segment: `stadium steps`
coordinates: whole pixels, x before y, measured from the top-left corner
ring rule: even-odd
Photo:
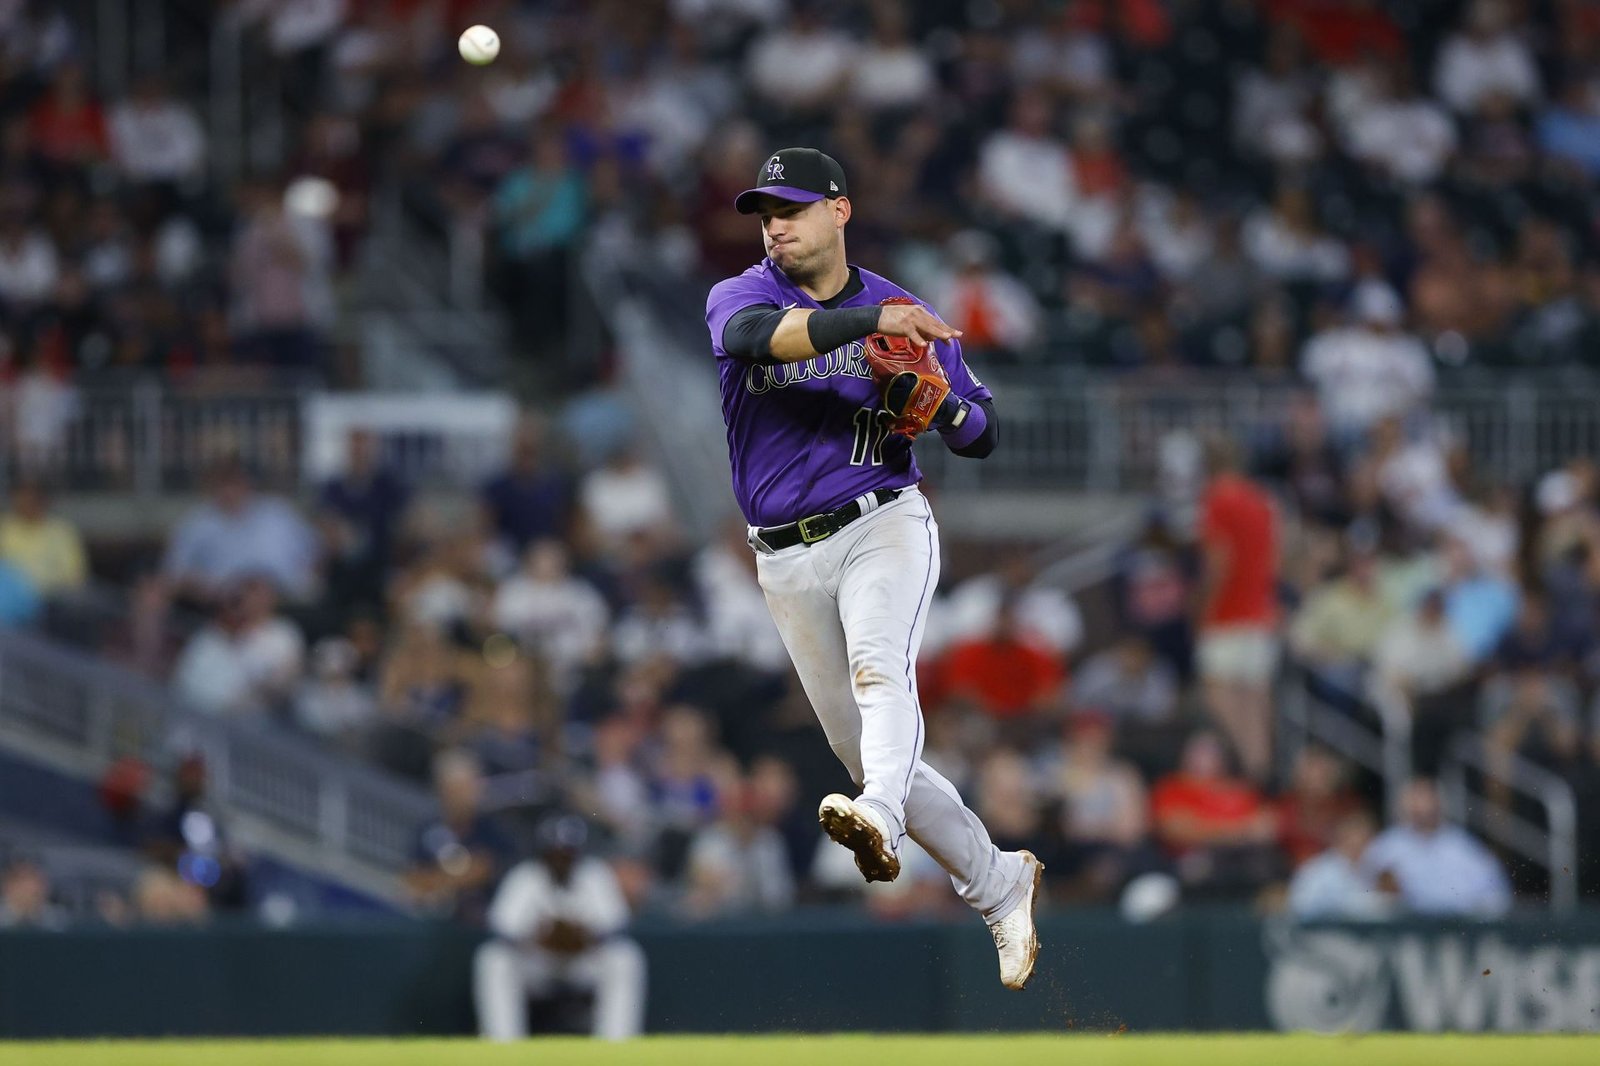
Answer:
[[[434,798],[424,789],[332,752],[270,723],[216,718],[181,707],[170,689],[101,659],[20,632],[0,632],[0,751],[92,787],[117,758],[134,757],[155,768],[167,768],[181,755],[197,751],[206,759],[210,781],[209,799],[246,850],[398,906],[403,897],[398,874],[408,863],[416,832],[436,814]]]

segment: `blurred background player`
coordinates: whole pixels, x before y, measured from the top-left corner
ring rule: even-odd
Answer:
[[[617,1040],[637,1035],[643,1028],[646,986],[646,960],[637,943],[621,934],[631,914],[616,877],[606,863],[585,853],[589,831],[583,819],[573,815],[553,815],[538,829],[538,856],[510,869],[495,895],[487,920],[494,938],[479,949],[474,962],[474,992],[481,1034],[495,1041],[510,1041],[528,1036],[528,1001],[575,991],[593,994],[592,1031],[599,1038]]]

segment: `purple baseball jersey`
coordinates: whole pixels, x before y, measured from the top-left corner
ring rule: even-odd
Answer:
[[[860,339],[807,361],[789,364],[765,364],[729,356],[722,347],[723,330],[733,314],[752,306],[820,308],[824,306],[796,286],[768,258],[739,275],[717,283],[707,297],[706,318],[718,363],[734,493],[748,523],[760,526],[780,525],[835,508],[876,488],[902,488],[921,480],[909,440],[891,433]],[[935,350],[956,394],[967,400],[990,399],[990,391],[964,366],[958,341],[936,342]],[[877,304],[890,296],[914,296],[888,280],[857,267],[861,289],[830,307],[854,307]]]

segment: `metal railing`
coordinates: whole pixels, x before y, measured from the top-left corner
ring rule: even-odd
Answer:
[[[211,717],[179,707],[170,690],[115,667],[19,633],[0,633],[0,744],[76,777],[94,781],[115,759],[132,755],[156,766],[167,765],[178,751],[199,751],[207,761],[210,795],[243,843],[299,866],[316,870],[385,898],[398,898],[396,874],[408,863],[417,830],[436,814],[434,801],[426,791],[364,766],[333,757],[310,741],[262,724]]]
[[[209,465],[227,456],[245,460],[265,484],[280,488],[296,483],[300,466],[301,395],[298,391],[255,388],[223,391],[171,389],[151,380],[123,389],[73,389],[62,405],[70,412],[51,435],[29,440],[13,439],[0,456],[0,479],[26,474],[40,476],[64,487],[86,491],[135,492],[146,496],[193,490]]]
[[[1314,741],[1331,749],[1352,763],[1380,777],[1385,783],[1385,807],[1392,815],[1399,782],[1391,782],[1386,771],[1385,745],[1381,731],[1330,705],[1312,693],[1310,673],[1292,663],[1279,678],[1276,701],[1280,734],[1277,749],[1282,776],[1287,779],[1296,755],[1309,742]]]
[[[1449,818],[1549,872],[1551,908],[1569,911],[1577,902],[1577,820],[1574,790],[1560,777],[1513,753],[1501,753],[1491,760],[1485,753],[1483,734],[1473,730],[1454,739],[1439,770],[1442,800]],[[1278,707],[1282,731],[1278,751],[1285,776],[1296,753],[1308,740],[1315,740],[1379,777],[1384,786],[1386,812],[1391,822],[1401,820],[1403,787],[1412,776],[1412,712],[1401,695],[1377,691],[1367,701],[1351,697],[1352,704],[1366,706],[1371,716],[1356,715],[1320,700],[1310,692],[1308,672],[1292,666],[1280,681]],[[1546,814],[1543,827],[1474,793],[1468,786],[1468,771],[1506,787],[1517,799],[1540,806]]]
[[[1176,443],[1193,443],[1212,432],[1247,441],[1283,424],[1291,394],[1285,387],[1248,381],[1198,379],[1187,383],[1155,385],[1111,377],[1085,375],[1069,380],[984,373],[1001,409],[1003,445],[981,463],[959,462],[937,449],[919,449],[918,459],[927,471],[952,487],[987,488],[1033,484],[1115,492],[1159,489],[1165,458]],[[1463,442],[1475,470],[1509,482],[1526,479],[1575,457],[1600,452],[1600,379],[1562,377],[1446,385],[1438,391],[1431,406],[1436,425]]]
[[[1164,462],[1177,450],[1212,432],[1247,441],[1284,422],[1293,389],[1221,372],[1160,381],[1086,370],[1069,364],[1070,353],[1061,352],[1057,361],[1027,368],[975,366],[995,394],[1001,418],[999,448],[982,462],[961,461],[938,447],[918,447],[917,460],[931,480],[947,488],[965,490],[1028,488],[1126,492],[1159,489]],[[1578,456],[1600,453],[1600,377],[1579,372],[1524,372],[1512,377],[1459,377],[1440,386],[1431,406],[1438,424],[1464,441],[1475,470],[1508,481],[1523,479]],[[685,298],[695,287],[592,252],[586,259],[583,279],[609,316],[613,332],[633,332],[640,341],[623,345],[626,358],[647,361],[651,369],[639,377],[715,400],[718,385],[698,301]],[[698,468],[700,454],[724,448],[721,418],[705,419],[706,403],[664,405],[653,398],[644,404],[647,418],[655,418],[677,438],[667,462],[689,453]],[[632,321],[622,321],[619,309],[625,307]]]
[[[1286,780],[1295,755],[1311,739],[1341,754],[1344,758],[1377,776],[1384,784],[1384,808],[1391,821],[1400,818],[1403,786],[1412,775],[1412,717],[1403,699],[1391,692],[1374,692],[1369,699],[1353,693],[1343,693],[1350,707],[1363,706],[1371,713],[1364,717],[1333,705],[1312,692],[1310,669],[1291,663],[1281,678],[1278,689],[1278,706],[1283,736],[1278,748],[1281,772]],[[1333,687],[1326,678],[1320,679],[1322,685]]]
[[[1551,908],[1566,913],[1576,907],[1578,898],[1577,867],[1577,805],[1573,789],[1564,779],[1512,751],[1488,754],[1482,734],[1461,735],[1450,746],[1440,770],[1441,795],[1447,812],[1452,819],[1521,857],[1548,870]],[[1516,812],[1517,802],[1501,805],[1469,787],[1469,771],[1486,783],[1500,784],[1518,798],[1540,807],[1545,815],[1544,827]]]
[[[146,497],[195,491],[202,486],[206,470],[223,458],[245,462],[263,486],[280,490],[308,488],[341,468],[350,430],[361,428],[375,432],[388,465],[412,484],[423,487],[468,485],[500,468],[507,456],[518,413],[515,403],[501,392],[433,394],[333,393],[271,388],[171,389],[150,380],[126,390],[84,389],[73,392],[69,413],[49,438],[20,444],[0,417],[0,487],[21,476],[39,477],[68,491],[130,493]],[[0,415],[10,406],[0,388]]]
[[[5,423],[6,396],[0,391],[0,479],[35,472],[69,489],[157,494],[192,491],[211,462],[230,455],[244,459],[268,487],[291,488],[324,471],[309,470],[308,448],[319,431],[319,411],[403,409],[376,419],[394,460],[420,483],[459,484],[463,463],[481,473],[479,459],[504,456],[514,403],[500,393],[339,394],[284,388],[236,386],[172,388],[150,380],[127,389],[75,389],[58,432],[45,442],[20,440]],[[991,382],[1002,409],[1002,446],[982,462],[956,460],[940,447],[919,447],[918,460],[933,483],[953,490],[1034,489],[1144,493],[1161,488],[1165,458],[1212,430],[1251,440],[1284,418],[1285,392],[1253,384],[1204,383],[1178,390],[1157,390],[1102,378],[1026,385],[1001,376]],[[726,483],[726,456],[714,368],[708,358],[693,366],[662,348],[640,301],[623,297],[610,303],[609,323],[624,354],[624,377],[682,495],[726,514],[732,497],[705,489]],[[1507,388],[1463,387],[1441,390],[1434,403],[1437,421],[1462,435],[1475,471],[1512,481],[1600,450],[1600,384],[1524,384]],[[483,412],[482,419],[458,417],[464,406]]]

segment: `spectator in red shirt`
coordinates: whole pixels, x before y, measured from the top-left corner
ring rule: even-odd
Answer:
[[[1071,149],[1073,172],[1080,193],[1087,197],[1116,197],[1128,184],[1127,168],[1113,143],[1108,125],[1104,119],[1094,115],[1085,115],[1074,124]]]
[[[1360,799],[1348,785],[1346,766],[1328,749],[1313,745],[1303,749],[1296,760],[1291,776],[1290,789],[1278,801],[1278,841],[1293,868],[1333,846],[1338,827],[1343,819],[1362,808]]]
[[[1270,773],[1272,742],[1270,691],[1278,653],[1276,630],[1277,519],[1267,492],[1241,475],[1239,451],[1231,440],[1217,439],[1208,446],[1207,461],[1210,478],[1200,503],[1199,536],[1202,552],[1202,574],[1198,597],[1198,638],[1196,658],[1208,712],[1236,749],[1247,777],[1263,783]]]
[[[1023,721],[1055,707],[1060,702],[1066,679],[1064,664],[1058,654],[1025,640],[1017,631],[1014,597],[1007,596],[1001,603],[991,635],[958,644],[947,653],[942,672],[946,696],[968,699],[987,715],[1005,721]]]
[[[1388,59],[1401,55],[1405,50],[1405,39],[1399,26],[1378,0],[1274,0],[1268,7],[1273,19],[1291,22],[1297,27],[1317,60],[1324,64],[1337,67],[1353,63],[1367,52]]]
[[[108,152],[108,136],[104,113],[88,90],[82,68],[76,64],[65,64],[58,71],[49,91],[31,109],[28,122],[29,133],[38,155],[54,167],[77,168],[106,159]]]
[[[1204,730],[1190,737],[1184,749],[1178,771],[1159,780],[1151,795],[1151,809],[1157,839],[1174,860],[1180,880],[1190,889],[1223,893],[1268,882],[1281,870],[1281,858],[1274,845],[1278,832],[1278,817],[1251,782],[1229,775],[1226,749],[1219,735]]]

